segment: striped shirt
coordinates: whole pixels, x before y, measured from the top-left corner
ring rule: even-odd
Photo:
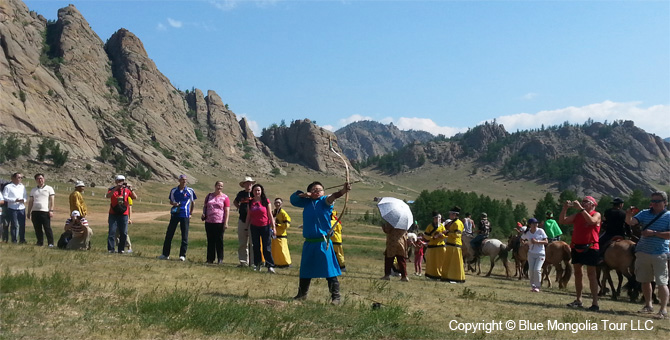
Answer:
[[[665,254],[670,252],[669,249],[670,240],[660,238],[653,236],[645,237],[647,236],[642,236],[636,246],[636,252],[642,252],[647,254],[656,255]],[[664,209],[663,215],[652,224],[647,229],[659,232],[665,232],[670,231],[670,212]],[[649,209],[645,209],[633,217],[641,224],[643,230],[657,215]]]

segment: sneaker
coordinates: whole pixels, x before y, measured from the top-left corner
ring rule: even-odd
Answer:
[[[53,248],[55,246],[53,244],[49,244],[48,246],[49,248]]]
[[[581,301],[578,301],[576,300],[566,305],[569,307],[574,308],[579,308],[583,307],[583,305]]]
[[[267,273],[276,274],[276,270],[275,272],[274,268],[270,267],[268,267],[267,271],[269,272]]]
[[[540,292],[540,289],[535,287],[531,289],[531,292]]]
[[[179,260],[183,262],[184,260],[185,262],[185,256],[181,256],[180,255]]]
[[[649,306],[645,306],[640,310],[639,309],[638,313],[650,314],[654,312],[653,307]]]
[[[341,272],[347,272],[346,267],[344,267],[339,269],[341,269]]]
[[[158,259],[163,260],[169,260],[169,256],[167,256],[160,254],[162,255],[158,256]]]
[[[125,250],[127,251],[125,252],[129,254],[134,252],[133,251],[132,249],[127,249],[129,250]]]
[[[587,309],[590,311],[598,312],[599,310],[599,306],[597,305],[593,305]]]
[[[336,298],[331,300],[331,305],[336,305],[334,306],[340,305],[340,301],[341,302],[339,298]]]
[[[261,267],[261,265],[257,265],[254,267],[254,271],[259,271]]]
[[[656,319],[665,320],[663,319],[668,319],[668,315],[667,312],[660,312],[656,314],[655,313],[654,318]]]
[[[409,279],[407,277],[403,277],[399,280],[402,282],[409,282]]]
[[[111,254],[115,253],[116,252],[112,250],[108,250],[108,253]]]

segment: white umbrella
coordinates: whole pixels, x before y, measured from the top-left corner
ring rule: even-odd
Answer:
[[[391,197],[383,197],[377,204],[379,210],[382,218],[397,229],[408,230],[413,223],[414,219],[410,208],[406,203],[399,199]]]

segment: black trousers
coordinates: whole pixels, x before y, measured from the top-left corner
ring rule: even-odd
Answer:
[[[51,220],[48,212],[37,211],[33,211],[31,214],[31,218],[34,228],[36,235],[37,241],[37,245],[42,246],[44,239],[44,234],[46,234],[47,241],[49,245],[53,245],[54,241],[53,232],[50,224]]]
[[[223,261],[224,253],[223,241],[224,231],[223,227],[225,223],[213,223],[205,222],[205,227],[207,239],[207,263],[213,263],[216,257],[219,263]]]
[[[251,225],[250,228],[254,257],[254,265],[258,266],[262,262],[261,251],[261,240],[262,242],[262,254],[265,259],[266,267],[275,267],[274,262],[272,257],[271,248],[271,229],[269,225],[265,226],[257,226]]]

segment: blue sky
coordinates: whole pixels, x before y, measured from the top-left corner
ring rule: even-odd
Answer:
[[[418,129],[449,136],[493,119],[513,131],[571,122],[582,123],[590,117],[596,121],[633,120],[639,127],[663,137],[670,137],[670,1],[659,1],[233,1],[103,1],[51,0],[47,1],[25,1],[29,8],[50,19],[57,18],[57,9],[73,3],[104,42],[122,26],[137,35],[160,70],[181,90],[196,88],[216,91],[235,113],[250,120],[256,134],[273,123],[308,118],[333,131],[355,120],[367,119],[394,124],[402,129]]]

